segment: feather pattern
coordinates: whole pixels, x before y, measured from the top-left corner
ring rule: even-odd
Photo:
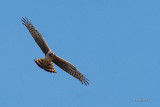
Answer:
[[[34,39],[45,55],[47,54],[50,49],[49,48],[47,44],[42,36],[36,29],[32,24],[31,21],[30,21],[25,17],[26,18],[22,18],[22,23],[23,21],[22,25],[23,23],[27,28]]]
[[[89,83],[88,82],[89,80],[76,69],[72,64],[57,56],[56,57],[53,61],[55,64],[66,72],[76,78],[83,84],[88,85]]]
[[[44,58],[43,58],[36,60],[37,59],[34,60],[37,65],[43,69],[47,71],[52,73],[56,73],[55,69],[54,68],[53,63],[51,62],[46,61]]]

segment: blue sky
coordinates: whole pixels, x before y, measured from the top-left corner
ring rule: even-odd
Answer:
[[[160,77],[159,79],[160,71],[160,1],[158,0],[79,0],[47,0],[43,1],[35,0],[16,0],[12,1],[8,0],[0,0],[1,19],[0,34],[1,34],[0,45],[1,49],[0,58],[0,107],[143,107],[159,107],[160,105],[159,98],[160,100]],[[86,87],[82,85],[79,81],[72,77],[56,66],[55,67],[57,74],[53,74],[46,72],[38,67],[33,60],[44,57],[44,56],[40,49],[36,44],[27,30],[21,23],[21,17],[25,16],[31,20],[33,25],[37,28],[44,37],[51,49],[59,56],[70,62],[78,68],[90,81],[90,85]]]

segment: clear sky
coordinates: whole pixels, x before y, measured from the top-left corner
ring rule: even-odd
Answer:
[[[42,0],[0,0],[0,50],[0,107],[160,107],[160,27],[160,0]],[[44,37],[51,49],[59,56],[65,59],[75,65],[79,71],[85,74],[90,81],[90,85],[86,87],[77,80],[56,66],[55,67],[57,74],[48,73],[37,66],[33,60],[44,57],[44,56],[40,49],[34,41],[25,26],[21,24],[21,17],[25,16],[31,20],[33,25],[37,28]]]

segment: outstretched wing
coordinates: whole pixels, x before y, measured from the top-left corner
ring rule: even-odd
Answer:
[[[68,62],[57,56],[56,57],[53,61],[55,64],[66,72],[79,80],[80,80],[81,83],[86,85],[90,84],[88,82],[89,80],[76,69],[73,65]]]
[[[22,23],[23,21],[22,25],[23,23],[27,28],[34,39],[45,55],[47,54],[50,49],[49,48],[47,44],[42,36],[36,29],[32,24],[31,21],[30,21],[25,17],[24,19],[22,16]]]

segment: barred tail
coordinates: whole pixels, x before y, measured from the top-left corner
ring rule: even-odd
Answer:
[[[44,60],[44,58],[40,58],[42,59],[39,59],[35,60],[37,59],[34,60],[37,65],[43,69],[47,71],[52,73],[56,73],[56,71],[55,70],[52,62],[47,62],[49,61]]]

